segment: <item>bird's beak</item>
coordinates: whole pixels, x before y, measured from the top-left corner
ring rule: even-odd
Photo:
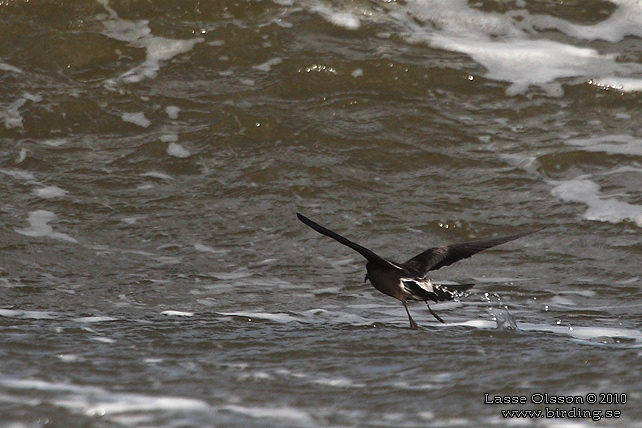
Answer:
[[[366,274],[364,279],[364,283],[368,281],[369,279],[368,274]]]

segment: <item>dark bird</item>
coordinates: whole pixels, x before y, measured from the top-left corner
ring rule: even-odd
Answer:
[[[365,282],[369,280],[378,291],[401,301],[408,315],[411,328],[415,330],[418,326],[411,316],[407,306],[407,301],[424,301],[432,315],[440,322],[445,322],[429,306],[428,301],[436,302],[450,300],[474,286],[474,284],[460,284],[450,285],[436,284],[426,277],[429,272],[452,264],[460,260],[470,257],[479,252],[511,241],[533,233],[532,231],[499,237],[482,239],[431,248],[400,264],[382,257],[370,250],[320,225],[297,212],[298,219],[316,231],[334,239],[358,252],[367,260]]]

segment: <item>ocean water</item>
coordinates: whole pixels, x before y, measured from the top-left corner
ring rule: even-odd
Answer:
[[[630,0],[584,2],[379,0],[93,1],[51,2],[0,1],[0,427],[514,427],[641,427],[642,285],[642,3]],[[434,272],[435,281],[473,281],[476,286],[456,301],[430,305],[446,322],[438,324],[422,303],[408,306],[420,329],[411,331],[402,304],[364,284],[365,264],[360,255],[299,223],[296,211],[399,263],[432,246],[538,228],[536,233]]]

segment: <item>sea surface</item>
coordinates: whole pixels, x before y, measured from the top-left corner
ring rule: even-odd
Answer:
[[[588,1],[336,0],[76,0],[0,0],[0,428],[69,427],[572,427],[642,427],[642,2],[635,0]],[[446,322],[438,324],[421,301],[408,306],[420,329],[411,330],[402,304],[364,284],[365,262],[360,255],[298,222],[296,211],[399,263],[432,246],[535,229],[539,232],[434,272],[435,281],[475,282],[477,286],[456,301],[430,305]]]

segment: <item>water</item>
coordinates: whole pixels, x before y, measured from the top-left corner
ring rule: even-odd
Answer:
[[[218,427],[641,426],[641,331],[642,124],[640,118],[642,7],[638,1],[586,2],[316,1],[121,2],[104,0],[68,2],[4,2],[0,14],[0,230],[0,425],[4,427]],[[365,268],[359,255],[297,222],[298,211],[399,263],[432,245],[545,227],[542,231],[435,272],[435,280],[474,281],[477,286],[457,301],[430,305],[447,323],[439,325],[422,303],[409,306],[420,328],[410,331],[403,306],[362,283]],[[504,418],[502,410],[545,410],[602,410],[601,422],[588,417]],[[583,398],[584,404],[533,403],[532,394]],[[527,396],[527,404],[487,404],[484,396]],[[591,394],[627,394],[607,403],[589,403]],[[619,418],[603,418],[607,411],[620,411]]]

